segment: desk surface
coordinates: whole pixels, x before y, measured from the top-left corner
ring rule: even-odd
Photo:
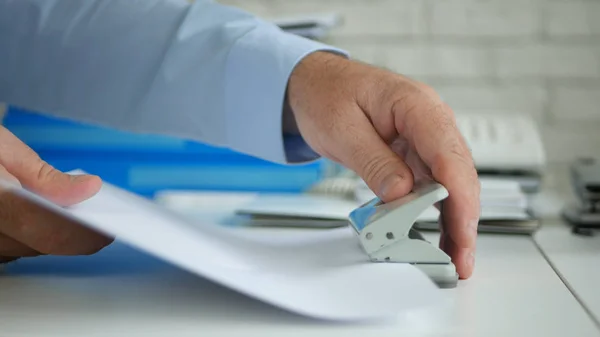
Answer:
[[[554,166],[545,176],[544,189],[534,201],[534,207],[536,212],[545,218],[542,227],[533,237],[540,250],[548,261],[571,291],[579,300],[600,327],[600,236],[588,237],[575,235],[570,232],[570,227],[565,224],[561,218],[562,206],[576,201],[568,178],[569,174],[567,166]]]
[[[117,243],[96,255],[87,257],[45,257],[26,260],[10,265],[0,280],[0,336],[82,336],[118,335],[137,336],[260,336],[268,335],[287,336],[360,336],[375,333],[379,336],[397,336],[404,333],[414,336],[574,336],[600,336],[600,331],[542,256],[530,238],[520,236],[482,235],[479,239],[476,271],[472,279],[462,282],[457,289],[448,290],[449,301],[447,306],[414,313],[400,318],[397,322],[380,325],[339,325],[308,320],[261,303],[214,284]],[[429,240],[435,240],[435,234],[429,234]]]
[[[570,228],[566,226],[560,221],[547,221],[545,226],[534,236],[535,240],[549,261],[566,284],[600,325],[600,236],[588,237],[575,235],[570,232]]]
[[[411,313],[399,318],[397,322],[374,325],[341,325],[310,320],[278,309],[241,295],[118,243],[93,256],[83,257],[44,257],[26,260],[10,265],[0,279],[0,336],[7,336],[164,336],[242,336],[246,337],[272,335],[283,336],[361,336],[365,335],[392,336],[527,336],[600,336],[600,330],[585,308],[597,316],[600,311],[600,293],[594,289],[600,282],[600,269],[589,266],[600,266],[600,239],[576,238],[558,221],[545,221],[543,229],[534,237],[502,235],[479,235],[475,274],[467,281],[461,281],[458,289],[445,289],[449,300],[447,306]],[[551,219],[562,202],[548,193],[541,203],[550,212],[540,211]],[[228,210],[211,196],[201,202],[206,208],[219,214]],[[182,209],[196,209],[189,216],[203,216],[195,204],[178,203]],[[437,241],[437,234],[425,233],[430,242]],[[582,298],[585,309],[577,300],[573,293]],[[548,256],[556,271],[543,255]]]

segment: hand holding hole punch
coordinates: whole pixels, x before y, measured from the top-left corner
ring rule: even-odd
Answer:
[[[94,253],[111,243],[112,239],[79,225],[31,203],[6,189],[0,188],[0,263],[12,261],[18,258],[49,254],[54,255],[85,255]],[[39,156],[4,127],[0,127],[0,178],[5,182],[20,185],[61,206],[69,206],[85,200],[97,193],[101,186],[101,181],[98,177],[87,175],[73,176],[60,172],[41,160]]]
[[[290,79],[288,91],[289,104],[299,132],[316,152],[355,171],[384,202],[395,200],[409,193],[418,182],[424,180],[434,180],[446,187],[450,196],[445,200],[441,215],[442,231],[440,246],[452,259],[461,278],[468,278],[472,274],[479,213],[479,181],[468,146],[459,131],[452,111],[430,87],[403,76],[331,54],[315,53],[305,58],[296,68]]]

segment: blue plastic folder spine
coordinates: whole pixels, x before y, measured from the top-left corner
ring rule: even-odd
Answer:
[[[141,195],[150,196],[161,190],[220,190],[286,192],[300,192],[331,173],[331,163],[323,160],[304,165],[286,166],[272,163],[227,149],[196,142],[161,136],[129,133],[45,116],[11,107],[2,124],[39,154],[42,158],[61,171],[80,169],[98,175],[107,182]]]
[[[91,151],[86,153],[66,152],[39,152],[40,156],[49,163],[61,171],[69,171],[75,169],[82,169],[90,173],[98,175],[108,182],[138,194],[149,195],[161,190],[220,190],[274,192],[300,192],[328,175],[330,168],[327,161],[319,161],[305,165],[287,166],[255,160],[243,161],[196,157],[196,159],[187,158],[174,158],[164,154],[153,158],[151,154],[141,156],[132,154],[126,158],[122,156],[111,156]]]
[[[11,107],[3,121],[3,125],[19,138],[36,151],[51,150],[77,151],[82,150],[104,150],[117,152],[140,151],[147,151],[151,152],[160,151],[179,152],[203,154],[213,154],[232,153],[231,150],[197,142],[189,141],[173,137],[126,132],[98,126],[74,122],[15,109]]]

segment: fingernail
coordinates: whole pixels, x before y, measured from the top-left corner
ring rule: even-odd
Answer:
[[[478,228],[479,220],[477,219],[472,221],[471,221],[468,226],[468,230],[470,231],[472,237],[476,237],[478,233]]]
[[[79,174],[77,175],[69,175],[69,180],[70,178],[71,182],[76,183],[84,181],[91,179],[89,178],[98,177],[94,175],[84,174]]]
[[[474,266],[475,256],[475,252],[473,251],[471,251],[468,256],[467,258],[467,262],[470,268]]]
[[[82,175],[69,175],[69,178],[71,182],[76,183],[81,181],[85,179],[86,176]]]
[[[399,176],[395,175],[390,175],[383,180],[382,185],[380,189],[382,197],[383,198],[388,198],[391,193],[393,193],[393,190],[395,186],[401,182],[401,178]]]

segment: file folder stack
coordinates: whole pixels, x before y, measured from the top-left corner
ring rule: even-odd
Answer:
[[[324,178],[328,173],[329,163],[325,161],[290,167],[271,163],[223,148],[215,147],[201,143],[163,136],[130,133],[48,117],[25,110],[10,107],[3,121],[4,126],[37,152],[42,158],[58,169],[64,171],[79,169],[98,175],[107,182],[143,196],[151,197],[158,191],[167,189],[176,190],[258,191],[263,192],[298,192]]]
[[[348,224],[348,215],[356,208],[376,197],[363,181],[355,177],[343,176],[327,179],[317,184],[316,188],[310,189],[302,194],[260,194],[251,199],[237,210],[237,214],[248,217],[244,225],[253,226],[299,227],[310,228],[331,228],[344,226]],[[524,193],[519,183],[499,179],[481,178],[481,214],[479,228],[480,232],[506,233],[517,234],[531,234],[539,228],[539,222],[532,213],[530,209],[529,195]],[[414,227],[421,230],[439,230],[438,220],[440,214],[436,207],[430,207],[419,218]],[[160,201],[167,204],[181,195],[170,193],[161,194]],[[187,200],[193,199],[194,195],[188,195]]]

